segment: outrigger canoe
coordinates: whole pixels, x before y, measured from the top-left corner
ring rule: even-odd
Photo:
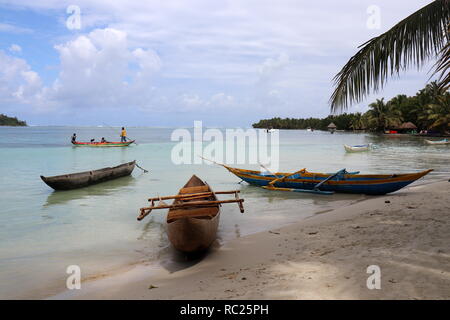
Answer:
[[[129,140],[131,141],[123,142],[79,142],[77,141],[71,143],[75,146],[86,147],[126,147],[135,142],[135,140]]]
[[[154,209],[169,209],[167,216],[167,229],[168,237],[173,246],[178,250],[187,253],[202,251],[210,247],[212,243],[216,240],[220,216],[220,207],[222,203],[230,203],[234,202],[238,203],[241,212],[244,212],[243,204],[244,199],[239,199],[238,194],[240,190],[214,192],[210,186],[194,175],[193,175],[187,183],[180,189],[178,194],[173,196],[150,198],[151,206],[146,208],[141,208],[139,217],[137,219],[140,221]],[[216,196],[218,194],[234,194],[236,199],[219,201]],[[173,203],[170,205],[165,204],[163,200],[174,199]],[[159,200],[159,205],[154,204]]]
[[[117,166],[104,168],[96,170],[62,175],[48,177],[40,176],[41,178],[47,185],[56,190],[67,190],[79,188],[84,187],[95,184],[114,179],[130,175],[134,169],[137,161],[133,161]]]
[[[222,165],[229,171],[244,181],[250,184],[260,186],[267,189],[272,190],[315,193],[322,194],[331,194],[335,192],[374,195],[381,195],[397,191],[433,171],[432,169],[420,172],[414,173],[382,175],[366,174],[368,175],[350,173],[343,169],[335,173],[319,173],[309,172],[305,169],[292,173],[280,173],[264,174],[259,171],[240,169],[230,167]]]

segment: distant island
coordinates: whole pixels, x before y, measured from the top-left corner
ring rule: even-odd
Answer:
[[[27,123],[24,121],[19,120],[15,117],[9,117],[3,114],[0,114],[0,126],[27,126]]]
[[[283,119],[278,117],[270,119],[264,119],[252,125],[255,128],[294,129],[305,129],[310,128],[318,130],[326,130],[330,128],[330,124],[334,129],[341,130],[362,130],[380,132],[388,130],[417,131],[423,130],[443,133],[448,134],[450,130],[450,93],[440,88],[436,82],[432,82],[413,96],[399,95],[386,102],[382,99],[378,99],[369,105],[369,110],[364,113],[345,113],[338,115],[330,115],[325,118],[308,118],[304,119],[286,118]]]

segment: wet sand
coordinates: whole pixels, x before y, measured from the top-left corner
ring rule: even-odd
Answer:
[[[56,299],[450,299],[450,182],[443,181],[431,184],[414,186],[391,195],[370,198],[364,201],[314,216],[289,226],[232,240],[221,247],[212,249],[205,257],[176,264],[140,264],[122,272],[83,282],[81,290],[67,291],[51,298]],[[369,276],[366,269],[371,265],[379,265],[381,273],[381,288],[369,290],[366,283]]]

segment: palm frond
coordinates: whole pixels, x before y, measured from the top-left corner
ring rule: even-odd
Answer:
[[[336,87],[330,99],[331,108],[333,112],[348,108],[350,104],[361,101],[372,90],[376,92],[383,87],[388,77],[398,74],[410,66],[415,65],[419,68],[429,59],[437,55],[447,42],[447,35],[446,31],[450,20],[450,0],[435,0],[398,23],[385,33],[368,41],[359,47],[360,49],[333,79]]]
[[[442,49],[440,53],[439,58],[436,64],[436,69],[433,75],[440,74],[439,79],[438,77],[440,89],[444,91],[447,91],[450,87],[450,44],[448,41],[447,43]],[[449,30],[449,36],[450,34],[450,28]]]

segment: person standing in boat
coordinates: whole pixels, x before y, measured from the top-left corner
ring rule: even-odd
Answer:
[[[126,128],[122,127],[121,136],[120,134],[121,140],[121,142],[126,142],[127,138],[126,137],[127,134],[125,129]]]
[[[71,138],[71,142],[74,143],[76,142],[76,137],[77,139],[76,134],[77,133],[74,133]]]

